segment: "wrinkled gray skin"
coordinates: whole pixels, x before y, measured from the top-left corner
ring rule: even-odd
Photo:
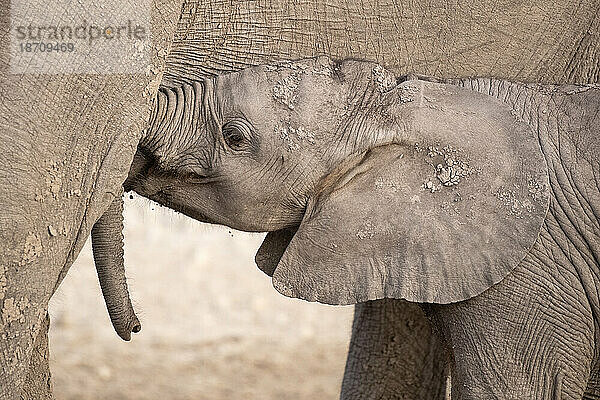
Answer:
[[[110,229],[111,235],[94,243],[102,284],[113,320],[126,323],[115,327],[125,338],[137,326],[126,291],[122,265],[115,258],[122,244],[120,237],[111,231],[121,224],[118,219],[123,183],[127,176],[141,132],[150,114],[151,102],[157,91],[165,58],[174,33],[182,1],[152,1],[151,12],[144,3],[129,11],[139,11],[138,19],[151,21],[153,41],[148,43],[150,73],[105,75],[69,74],[67,65],[53,65],[54,74],[14,74],[10,65],[25,65],[19,58],[30,56],[8,52],[11,36],[9,28],[19,24],[11,17],[10,2],[0,4],[0,22],[3,28],[0,57],[0,399],[52,399],[48,343],[48,303],[92,231],[96,234]],[[32,14],[44,15],[56,25],[71,24],[72,16],[59,5],[53,4]],[[123,10],[137,5],[123,2]],[[108,250],[104,255],[96,251],[103,248]]]
[[[161,1],[152,3],[153,65],[149,76],[10,75],[8,51],[2,52],[0,71],[0,125],[4,134],[0,138],[0,219],[0,297],[2,341],[0,345],[0,397],[49,398],[46,305],[91,231],[104,232],[119,226],[119,221],[98,220],[106,210],[109,217],[121,206],[111,200],[117,197],[135,149],[135,142],[148,111],[146,104],[160,80],[160,70],[176,23],[177,32],[165,73],[165,83],[171,84],[279,60],[290,60],[322,54],[378,60],[400,74],[412,71],[447,77],[482,74],[526,81],[590,83],[598,80],[598,1],[565,1],[495,2],[450,3],[440,0],[421,3],[393,0],[366,2],[361,0],[288,2],[272,0],[266,8],[263,3],[240,0],[186,0],[182,12],[181,1]],[[378,397],[384,369],[389,376],[409,375],[408,380],[419,385],[406,385],[403,380],[386,379],[385,393],[403,393],[406,398],[429,398],[422,389],[438,387],[443,369],[429,364],[427,355],[439,347],[435,337],[431,335],[421,310],[399,300],[358,304],[345,381],[362,383],[353,390],[354,398]],[[123,269],[113,250],[110,254],[95,253],[101,275],[105,271],[103,288],[116,330],[125,338],[136,325],[124,286]],[[111,231],[105,249],[119,249],[120,234]],[[58,7],[43,11],[57,23],[65,16]],[[0,9],[3,26],[10,26],[8,1]],[[412,343],[395,340],[398,336],[408,338],[414,332]],[[9,38],[6,34],[1,43],[7,48]],[[438,24],[439,20],[452,20],[453,24]],[[49,225],[55,229],[56,237],[49,234]],[[417,321],[408,327],[404,320]],[[369,369],[361,367],[368,358]],[[477,12],[464,12],[466,7]]]
[[[402,398],[398,361],[419,367],[420,374],[408,374],[420,384],[417,398],[441,398],[449,393],[456,399],[508,398],[521,399],[595,398],[600,395],[598,384],[597,326],[600,243],[599,141],[596,132],[599,120],[600,92],[594,87],[528,85],[488,79],[459,80],[433,84],[433,79],[410,76],[396,79],[373,64],[355,61],[339,63],[320,58],[276,66],[259,67],[159,92],[149,128],[141,141],[125,187],[201,221],[226,225],[244,231],[271,231],[256,258],[260,267],[274,278],[274,287],[287,295],[339,305],[386,298],[417,300],[432,322],[432,327],[402,321],[402,311],[417,306],[397,300],[369,302],[357,306],[352,339],[370,346],[349,356],[341,398]],[[489,165],[507,185],[523,170],[540,178],[525,190],[531,201],[503,192],[485,193],[492,186],[476,186],[477,177],[486,178],[485,169],[451,187],[438,167],[433,189],[420,179],[414,193],[406,193],[402,181],[375,180],[375,188],[388,188],[395,194],[385,200],[393,207],[397,198],[410,195],[413,203],[424,197],[426,205],[441,198],[433,192],[452,193],[463,190],[459,204],[468,198],[481,213],[474,212],[466,219],[474,225],[464,234],[476,244],[463,243],[459,251],[449,249],[453,239],[440,240],[440,249],[425,247],[422,255],[441,255],[447,264],[437,263],[447,276],[459,269],[463,280],[410,273],[411,242],[428,239],[395,237],[408,255],[389,254],[392,265],[378,272],[409,286],[409,292],[394,291],[394,286],[373,286],[375,255],[363,262],[363,255],[352,251],[379,234],[378,227],[347,236],[361,210],[346,205],[367,200],[361,207],[368,210],[374,188],[360,188],[376,172],[406,168],[427,158],[413,142],[433,140],[426,126],[430,119],[413,119],[419,123],[408,123],[400,117],[415,117],[406,110],[418,101],[431,101],[427,109],[442,113],[453,123],[445,128],[443,118],[433,124],[433,134],[442,129],[449,139],[465,120],[483,121],[474,128],[482,137],[453,145],[466,148],[472,159],[500,160],[515,154],[521,158],[505,164]],[[408,348],[410,355],[419,354],[418,360],[402,360],[404,340],[394,335],[395,328],[371,333],[356,326],[373,326],[372,318],[408,324],[410,332],[432,338],[419,349]],[[376,208],[388,221],[413,221],[402,213],[408,209],[387,209],[385,203]],[[417,232],[437,228],[453,210],[434,208],[432,227],[421,225]],[[476,109],[486,107],[484,117],[453,111],[453,99]],[[413,85],[441,95],[438,104],[430,97],[410,98]],[[494,140],[507,148],[491,147],[485,155],[472,150]],[[495,235],[476,225],[491,210],[494,219],[486,223]],[[417,167],[400,176],[410,183],[422,172]],[[439,372],[447,361],[450,366],[451,388]],[[480,274],[486,263],[476,263],[484,252],[491,272]],[[389,368],[369,369],[369,365],[380,365],[384,358]],[[370,394],[361,389],[361,379],[370,384]],[[337,265],[344,266],[346,275],[335,275]],[[336,242],[347,252],[327,249]],[[419,282],[427,281],[435,286],[422,289]],[[339,198],[356,193],[340,203]],[[460,224],[452,228],[460,235]]]

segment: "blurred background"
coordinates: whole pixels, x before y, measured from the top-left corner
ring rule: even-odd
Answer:
[[[142,331],[129,342],[123,342],[113,330],[104,305],[96,275],[89,240],[51,302],[50,354],[55,393],[57,400],[76,399],[268,399],[338,399],[350,332],[353,307],[333,307],[286,298],[275,291],[269,278],[256,267],[253,258],[265,234],[249,234],[198,223],[139,197],[127,198],[125,214],[125,252],[128,280],[135,308],[142,323]]]

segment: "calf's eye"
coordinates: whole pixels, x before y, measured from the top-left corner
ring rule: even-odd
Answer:
[[[250,129],[247,122],[243,120],[238,119],[227,122],[222,128],[222,132],[224,140],[227,146],[234,150],[238,150],[244,147],[244,145],[248,142],[250,135]]]

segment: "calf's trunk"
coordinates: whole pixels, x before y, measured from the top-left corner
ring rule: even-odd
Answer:
[[[136,333],[141,330],[141,325],[133,309],[127,286],[124,267],[123,228],[123,192],[121,191],[115,198],[106,211],[93,227],[91,232],[93,253],[95,263],[100,284],[110,318],[116,332],[124,341],[130,341],[132,332]]]

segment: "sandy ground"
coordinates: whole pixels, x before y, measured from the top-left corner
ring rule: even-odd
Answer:
[[[143,199],[126,199],[125,228],[127,273],[135,307],[142,322],[142,331],[126,344],[113,331],[104,306],[92,261],[91,250],[88,242],[51,303],[50,310],[52,321],[50,332],[51,366],[57,399],[206,399],[210,400],[231,399],[337,399],[344,367],[353,307],[332,307],[285,298],[272,288],[270,280],[254,265],[253,258],[263,236],[203,225],[154,205]]]

